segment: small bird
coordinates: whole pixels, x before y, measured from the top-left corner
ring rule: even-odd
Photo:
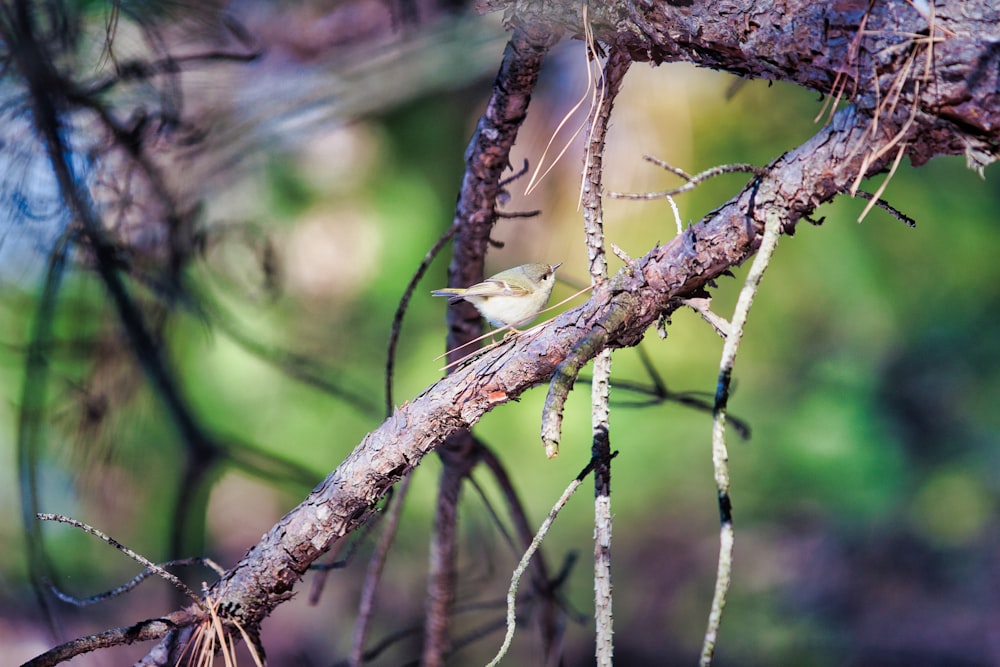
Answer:
[[[536,318],[546,305],[553,289],[555,271],[562,264],[527,263],[501,272],[479,283],[466,288],[445,288],[432,291],[432,295],[448,297],[451,303],[464,299],[474,305],[483,317],[497,328],[509,327],[513,329],[515,325],[528,323]]]

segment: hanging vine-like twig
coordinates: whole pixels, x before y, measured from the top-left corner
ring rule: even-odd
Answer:
[[[728,465],[728,453],[725,441],[726,413],[733,368],[748,315],[761,280],[776,247],[781,233],[782,221],[779,213],[774,210],[767,210],[765,218],[765,227],[759,250],[752,263],[737,302],[721,356],[719,376],[716,393],[712,435],[712,454],[714,474],[717,487],[720,516],[720,547],[716,583],[700,661],[701,667],[708,667],[712,661],[722,615],[731,581],[734,534]]]

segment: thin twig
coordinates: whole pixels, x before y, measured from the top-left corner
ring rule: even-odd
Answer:
[[[58,589],[50,582],[50,591],[61,601],[79,607],[83,607],[98,603],[121,595],[130,591],[151,576],[160,574],[158,572],[148,568],[124,584],[108,591],[86,598],[79,598],[70,595]],[[196,557],[171,560],[158,565],[162,568],[181,566],[193,566],[200,565],[208,567],[221,577],[226,570],[209,558]]]
[[[888,212],[893,216],[911,228],[916,228],[916,221],[909,216],[903,213],[891,205],[885,200],[877,197],[865,191],[859,190],[854,195],[867,200],[873,200],[876,206]]]
[[[671,208],[673,214],[678,236],[683,233],[683,226],[675,199],[670,195],[666,195],[665,197]]]
[[[728,453],[725,441],[726,415],[730,384],[737,354],[747,318],[761,280],[777,245],[781,232],[781,219],[777,210],[769,210],[766,215],[765,227],[759,250],[752,263],[736,304],[729,333],[724,344],[716,393],[712,437],[712,453],[714,474],[717,487],[720,516],[720,548],[716,583],[700,660],[701,667],[707,667],[711,664],[723,612],[731,579],[734,537],[731,502],[729,488]]]
[[[611,368],[611,349],[603,349],[594,359],[591,402],[592,416],[592,458],[595,462],[594,484],[595,488],[594,511],[594,574],[596,663],[602,667],[611,667],[613,652],[613,631],[611,565],[611,541],[612,537],[609,396]],[[608,281],[608,273],[603,224],[603,158],[613,105],[632,60],[625,49],[614,47],[610,52],[605,68],[600,103],[591,110],[590,131],[585,144],[587,148],[581,193],[591,284],[596,286]]]
[[[708,297],[694,297],[680,300],[683,304],[695,310],[705,321],[709,323],[718,334],[724,339],[727,337],[730,330],[730,323],[720,316],[713,312],[710,308],[711,299]]]
[[[180,579],[152,561],[128,548],[101,531],[87,524],[63,515],[48,513],[37,513],[37,518],[42,521],[52,521],[66,524],[77,528],[100,539],[133,560],[139,563],[171,584],[200,606],[202,606],[202,600],[200,595],[189,588]]]
[[[445,233],[441,235],[428,251],[408,283],[394,313],[386,358],[385,373],[385,416],[390,416],[395,406],[393,392],[394,372],[397,348],[403,320],[410,300],[417,286],[442,248],[455,234],[457,230],[457,225],[453,224]]]
[[[374,599],[389,552],[398,531],[398,527],[408,488],[413,477],[409,475],[400,482],[394,493],[392,503],[383,525],[383,529],[372,557],[368,564],[358,608],[358,615],[353,632],[350,659],[351,667],[360,667],[364,660],[364,644],[374,608]]]
[[[534,554],[540,547],[544,539],[559,513],[565,506],[587,476],[593,469],[595,461],[591,461],[567,487],[551,509],[547,517],[542,523],[513,573],[507,596],[507,628],[504,640],[501,647],[495,657],[485,667],[495,667],[506,654],[512,642],[516,627],[516,597],[520,580],[528,566]]]
[[[764,174],[764,169],[751,164],[739,163],[720,165],[706,170],[695,175],[691,175],[679,168],[675,167],[664,161],[647,154],[644,159],[671,172],[686,181],[685,185],[668,191],[649,193],[628,193],[608,192],[607,196],[614,199],[637,200],[650,200],[667,198],[693,190],[704,181],[723,174],[734,173],[752,173],[758,176]]]
[[[532,581],[534,595],[540,602],[540,612],[537,617],[541,633],[543,655],[545,656],[544,665],[557,664],[561,645],[560,639],[564,624],[560,616],[560,605],[557,595],[565,578],[565,574],[557,574],[555,578],[550,578],[548,565],[542,551],[537,550],[531,564],[534,574]],[[491,473],[506,502],[518,539],[518,545],[510,543],[515,555],[530,544],[533,534],[525,509],[505,468],[489,446],[483,444],[480,453],[481,461]]]

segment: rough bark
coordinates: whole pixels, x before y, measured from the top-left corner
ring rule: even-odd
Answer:
[[[749,258],[757,246],[766,208],[781,210],[787,227],[849,186],[863,158],[839,159],[866,129],[852,109],[838,112],[834,123],[803,146],[775,161],[767,175],[749,185],[739,196],[665,246],[653,250],[597,290],[587,303],[554,319],[535,336],[514,340],[472,361],[399,408],[394,415],[373,432],[298,506],[265,535],[215,588],[222,609],[245,626],[257,625],[276,605],[286,599],[311,562],[324,553],[334,541],[360,526],[379,497],[454,431],[471,427],[486,413],[550,378],[561,361],[598,331],[606,347],[633,346],[660,315],[674,310],[677,298],[696,291],[712,279]]]
[[[937,155],[966,153],[976,166],[992,162],[1000,144],[1000,6],[985,0],[949,3],[924,15],[916,8],[923,3],[841,0],[834,2],[787,0],[759,4],[750,0],[728,0],[722,2],[639,0],[632,2],[591,3],[589,17],[597,40],[627,49],[635,60],[657,64],[682,61],[747,77],[789,82],[826,94],[831,94],[838,79],[846,79],[848,98],[861,113],[901,124],[910,112],[909,100],[918,84],[916,117],[907,154],[916,166]],[[582,33],[580,3],[489,0],[483,7],[504,10],[510,26],[543,24],[578,35]],[[890,115],[882,104],[900,75],[906,79],[903,94],[906,103],[897,104]],[[932,22],[934,39],[933,57],[926,57]],[[920,56],[914,63],[906,65],[911,55]]]
[[[938,154],[967,152],[971,146],[991,157],[1000,143],[1000,111],[997,107],[998,10],[971,4],[935,19],[953,34],[936,43],[930,72],[902,72],[907,34],[928,32],[928,22],[906,3],[871,7],[868,29],[882,32],[863,39],[861,49],[850,49],[868,2],[818,3],[794,2],[774,3],[764,15],[749,2],[676,7],[663,3],[636,3],[604,25],[595,17],[596,37],[625,46],[635,59],[652,61],[685,60],[750,76],[777,78],[829,93],[838,74],[847,69],[854,96],[852,106],[835,113],[832,122],[806,143],[779,158],[736,197],[665,246],[653,250],[595,292],[586,304],[560,315],[534,337],[513,341],[471,362],[403,406],[377,430],[372,432],[316,490],[267,534],[216,588],[224,606],[242,623],[254,625],[284,599],[305,570],[331,543],[357,527],[383,493],[453,432],[471,427],[482,415],[548,380],[566,357],[598,336],[603,347],[633,346],[656,319],[675,308],[677,298],[696,292],[712,279],[746,260],[757,248],[766,209],[780,210],[787,230],[821,204],[848,190],[863,168],[871,175],[884,169],[892,156],[885,154],[871,163],[859,148],[885,145],[911,117],[907,102],[896,103],[893,114],[881,114],[877,89],[889,90],[898,76],[908,77],[904,92],[916,88],[912,81],[929,74],[916,99],[918,110],[908,132],[910,159],[919,164]],[[509,20],[537,31],[541,17],[514,5]],[[880,112],[878,129],[872,134],[871,121]],[[580,27],[554,20],[544,25]],[[546,8],[571,6],[543,4]]]

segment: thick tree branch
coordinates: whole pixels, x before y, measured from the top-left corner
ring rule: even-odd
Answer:
[[[828,3],[788,0],[759,7],[747,0],[681,5],[637,0],[630,3],[597,3],[590,18],[597,39],[626,49],[634,59],[661,62],[683,60],[752,77],[782,79],[826,93],[835,93],[836,81],[845,80],[852,105],[834,114],[830,123],[807,142],[774,161],[737,196],[663,247],[657,247],[595,290],[587,303],[552,320],[531,336],[517,337],[471,360],[403,406],[359,444],[347,459],[274,527],[209,591],[222,616],[254,629],[290,593],[309,565],[369,516],[379,498],[449,436],[474,424],[487,412],[551,378],[563,362],[580,363],[603,349],[635,345],[658,317],[677,308],[679,301],[756,253],[767,213],[781,218],[786,232],[821,204],[850,189],[858,178],[881,172],[901,145],[916,165],[940,153],[964,154],[979,167],[993,160],[1000,145],[1000,49],[1000,9],[981,3],[949,3],[948,15],[924,16],[916,8],[921,3],[872,3],[862,0]],[[469,223],[471,237],[456,244],[467,257],[455,256],[450,283],[467,284],[481,277],[481,261],[493,216],[492,172],[507,165],[504,139],[483,130],[493,126],[484,120],[475,139],[483,144],[473,150],[496,159],[468,164],[465,185],[483,189],[455,216]],[[509,21],[527,34],[554,34],[557,28],[582,33],[578,2],[504,2]],[[526,96],[512,100],[504,116],[519,124],[528,100]],[[450,320],[452,334],[466,324]],[[894,91],[895,103],[885,104],[887,91]],[[480,321],[471,311],[464,319]]]
[[[586,304],[563,314],[543,326],[535,336],[514,338],[470,361],[397,410],[394,415],[369,435],[299,506],[290,512],[210,591],[220,609],[246,627],[254,627],[288,596],[309,565],[337,540],[361,525],[380,497],[450,434],[473,425],[487,412],[518,397],[528,389],[549,379],[563,361],[593,334],[594,327],[614,323],[605,333],[607,347],[633,346],[661,314],[677,308],[677,299],[704,286],[707,282],[750,257],[759,244],[765,209],[778,209],[788,231],[795,221],[848,188],[862,159],[857,155],[844,159],[850,145],[867,130],[867,121],[849,108],[838,113],[833,122],[804,145],[777,160],[735,198],[664,247],[658,247],[597,289]]]
[[[950,2],[926,16],[918,9],[924,3],[908,2],[781,0],[766,3],[738,0],[723,2],[668,2],[664,0],[635,0],[628,2],[594,2],[588,15],[596,40],[627,49],[634,60],[659,63],[684,61],[750,78],[785,81],[827,94],[837,95],[840,89],[863,114],[900,124],[910,114],[913,96],[917,101],[916,123],[909,129],[907,154],[916,166],[940,154],[965,154],[971,166],[982,167],[996,159],[1000,145],[1000,8],[993,2]],[[482,9],[504,9],[509,26],[543,25],[583,35],[579,2],[563,0],[542,3],[531,0],[484,0]],[[903,102],[887,113],[883,104],[887,92],[900,83]]]
[[[545,29],[515,29],[508,44],[486,110],[481,117],[466,152],[466,168],[453,222],[454,238],[453,258],[449,271],[449,285],[455,287],[467,286],[483,279],[485,256],[496,215],[496,203],[501,191],[501,176],[509,165],[509,153],[522,123],[546,53],[557,38]],[[443,464],[431,540],[422,663],[430,667],[442,664],[449,649],[449,622],[454,595],[457,554],[457,512],[462,485],[478,461],[481,445],[468,430],[459,429],[449,435],[438,450]],[[467,301],[459,301],[448,307],[448,363],[458,361],[480,334],[482,325],[478,311]]]
[[[466,151],[466,167],[454,219],[456,229],[452,262],[449,268],[449,287],[465,287],[484,279],[484,262],[491,231],[496,218],[496,203],[501,191],[501,176],[509,166],[510,149],[526,116],[531,94],[537,81],[545,54],[556,40],[556,34],[543,29],[515,29],[505,52],[491,97]],[[482,319],[473,305],[461,299],[448,308],[449,333],[447,343],[450,364],[469,351],[458,349],[481,334]]]

